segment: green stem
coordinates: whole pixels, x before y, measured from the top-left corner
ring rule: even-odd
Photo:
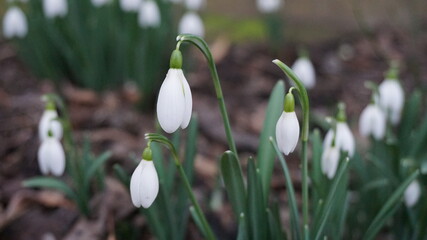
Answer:
[[[302,194],[303,200],[302,207],[303,217],[304,239],[310,239],[308,228],[309,230],[309,205],[308,201],[309,197],[308,184],[308,162],[307,149],[309,130],[309,100],[307,92],[303,84],[290,68],[279,60],[277,59],[272,61],[294,82],[299,95],[300,101],[302,107],[303,113],[302,138]]]
[[[186,34],[182,34],[177,37],[177,48],[179,48],[182,42],[189,42],[195,45],[203,53],[207,60],[215,89],[216,94],[220,110],[224,125],[227,141],[230,149],[236,156],[238,159],[238,155],[232,132],[226,107],[219,78],[214,60],[207,44],[203,39],[197,36]]]

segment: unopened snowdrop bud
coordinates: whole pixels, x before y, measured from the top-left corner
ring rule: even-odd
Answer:
[[[67,15],[68,11],[68,5],[67,0],[43,0],[43,9],[45,17],[51,19],[58,17],[64,17]]]
[[[140,8],[141,2],[141,0],[121,0],[119,1],[121,9],[126,12],[138,12]]]
[[[371,103],[362,111],[359,121],[359,130],[361,135],[366,137],[372,135],[376,140],[380,140],[384,138],[385,134],[386,126],[386,118],[384,114],[378,105]]]
[[[158,6],[156,2],[152,0],[146,0],[141,3],[141,4],[138,15],[138,19],[139,25],[143,28],[152,27],[156,27],[160,26],[161,20],[160,12]]]
[[[154,164],[152,160],[152,154],[151,149],[148,147],[144,150],[142,159],[132,175],[130,183],[130,192],[132,201],[135,207],[140,207],[149,208],[152,204],[156,198],[159,190],[159,181],[157,173]]]
[[[294,72],[296,74],[307,89],[310,89],[314,87],[316,82],[316,79],[314,67],[307,54],[304,50],[301,55],[295,62],[292,66],[292,69]]]
[[[404,193],[404,196],[405,204],[408,208],[412,207],[417,203],[419,198],[421,194],[421,188],[418,181],[416,180],[414,180],[407,188]]]
[[[404,92],[399,82],[397,77],[398,73],[396,68],[392,66],[392,68],[388,73],[385,80],[380,84],[378,89],[379,93],[379,103],[384,112],[386,113],[387,117],[393,125],[398,124],[400,120],[402,111],[404,104]]]
[[[58,116],[55,106],[52,102],[48,102],[46,105],[45,111],[43,113],[41,119],[39,123],[39,137],[41,141],[42,141],[48,138],[48,134],[49,130],[52,132],[52,136],[58,140],[62,138],[63,133],[63,129],[61,123],[57,120]]]
[[[197,11],[204,7],[205,1],[206,0],[185,0],[185,3],[186,7],[188,10]]]
[[[157,118],[163,130],[168,133],[174,133],[180,126],[183,130],[187,127],[190,121],[192,112],[192,96],[190,88],[181,68],[182,66],[182,54],[177,48],[172,54],[170,64],[170,68],[163,83],[162,83],[159,94],[157,104]]]
[[[12,7],[7,10],[3,19],[3,34],[5,38],[12,38],[14,37],[21,38],[25,37],[28,31],[28,27],[27,20],[25,15],[21,9],[17,7]]]
[[[339,148],[335,145],[328,145],[323,150],[322,156],[321,163],[322,172],[329,178],[327,179],[332,179],[335,175],[338,166],[340,154],[340,152]]]
[[[324,150],[329,146],[331,146],[335,136],[335,145],[339,151],[340,150],[347,152],[350,157],[354,156],[355,146],[355,142],[354,137],[347,123],[346,122],[346,118],[344,109],[343,105],[339,104],[343,107],[340,107],[337,115],[336,132],[336,136],[333,129],[330,129],[327,133],[323,145]]]
[[[282,0],[258,0],[256,1],[258,10],[262,13],[268,14],[267,13],[277,12],[279,9],[282,3]]]
[[[294,95],[290,92],[286,94],[285,99],[284,110],[282,114],[277,122],[276,127],[276,140],[280,151],[287,155],[292,152],[293,152],[298,142],[300,131],[299,123],[294,109],[295,105]]]
[[[181,19],[179,23],[179,33],[182,34],[190,34],[195,35],[200,37],[204,37],[205,30],[204,27],[203,22],[199,15],[197,13],[191,12],[187,12]]]
[[[41,172],[45,175],[52,174],[56,176],[60,176],[63,174],[65,167],[65,154],[62,146],[59,140],[52,135],[52,131],[49,130],[48,136],[42,143],[38,151],[38,161]]]
[[[93,6],[96,7],[101,7],[109,3],[110,3],[111,0],[91,0]]]

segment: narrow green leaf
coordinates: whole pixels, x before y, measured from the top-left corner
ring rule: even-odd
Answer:
[[[201,231],[204,236],[207,236],[206,232],[203,230],[205,230],[203,226],[202,222],[197,213],[194,207],[195,206],[191,206],[189,209],[189,210],[194,221],[200,231]]]
[[[234,211],[236,218],[246,211],[246,192],[240,165],[234,153],[230,151],[227,151],[222,155],[220,163],[221,173],[227,193]]]
[[[68,197],[73,200],[77,200],[76,194],[75,193],[68,185],[61,181],[50,177],[37,177],[27,180],[23,181],[23,185],[24,187],[35,188],[49,188],[58,190],[62,192]]]
[[[286,234],[283,232],[282,225],[280,219],[279,208],[277,203],[278,202],[274,203],[270,209],[267,209],[267,212],[269,224],[270,239],[275,240],[286,240],[287,238]]]
[[[418,123],[419,117],[421,101],[421,91],[415,91],[406,103],[402,114],[402,118],[399,129],[399,138],[400,144],[402,151],[406,151],[402,154],[407,154],[407,150],[411,148],[408,147],[412,144],[409,138],[411,135],[413,127]]]
[[[413,181],[417,178],[419,174],[419,170],[417,170],[408,177],[393,193],[388,200],[383,206],[374,219],[368,228],[365,234],[363,239],[374,239],[376,235],[389,217],[391,217],[400,204],[401,198],[406,189],[412,181]]]
[[[272,137],[271,136],[269,140],[272,145],[281,164],[283,171],[285,179],[286,189],[287,187],[288,198],[290,209],[291,228],[292,230],[292,239],[301,239],[299,221],[299,217],[296,198],[294,189],[289,170],[285,159],[282,153],[280,152],[276,143]]]
[[[89,167],[86,172],[85,179],[85,183],[87,184],[91,179],[98,169],[104,165],[107,160],[111,157],[112,153],[108,151],[106,152],[105,152],[99,156],[93,161],[89,164]]]
[[[239,220],[238,231],[237,240],[246,240],[250,239],[248,237],[247,220],[244,213],[242,212],[240,215]]]
[[[276,123],[283,111],[284,94],[285,90],[285,85],[282,80],[277,82],[271,93],[266,113],[263,128],[259,140],[259,146],[258,150],[257,159],[260,171],[261,179],[264,192],[263,192],[265,200],[268,200],[269,193],[271,180],[274,164],[275,154],[273,149],[269,141],[269,136],[275,136],[275,131]]]

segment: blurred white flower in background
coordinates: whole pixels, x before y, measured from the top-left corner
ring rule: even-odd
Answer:
[[[123,11],[128,12],[138,12],[140,8],[141,2],[141,0],[119,0],[120,6]]]
[[[354,137],[347,123],[338,121],[336,127],[335,146],[340,150],[348,152],[348,153],[351,158],[354,154],[355,148],[355,142]],[[323,145],[323,149],[325,149],[332,145],[332,142],[335,134],[333,129],[331,129],[327,132]]]
[[[421,194],[421,188],[417,180],[414,180],[407,188],[404,193],[404,196],[405,204],[408,208],[412,207],[417,203],[419,198]]]
[[[49,130],[51,131],[54,138],[58,139],[58,140],[62,138],[63,130],[61,123],[57,120],[56,119],[58,116],[57,111],[48,104],[46,109],[44,111],[39,123],[39,137],[41,141],[42,141],[48,138],[48,134]]]
[[[44,139],[38,151],[38,161],[41,172],[45,175],[52,174],[56,176],[60,176],[63,174],[65,167],[65,155],[64,150],[59,140],[53,136],[51,131],[49,131],[48,138]]]
[[[307,56],[300,56],[294,63],[292,66],[292,69],[294,72],[296,74],[307,89],[310,89],[314,87],[316,82],[316,79],[314,67],[310,60]]]
[[[198,11],[203,8],[206,2],[204,1],[206,0],[185,0],[185,5],[188,10],[197,11]]]
[[[67,0],[43,0],[43,9],[45,17],[50,19],[58,17],[64,17],[67,15],[68,11],[68,4]]]
[[[377,104],[371,103],[363,110],[360,116],[359,123],[359,130],[361,135],[367,137],[372,135],[376,140],[380,140],[384,138],[385,134],[386,126],[386,118],[384,114],[380,108]]]
[[[397,78],[387,78],[380,84],[378,89],[379,91],[379,103],[381,107],[390,121],[393,125],[397,125],[400,120],[402,111],[404,104],[404,92]]]
[[[200,37],[204,37],[205,31],[202,19],[200,17],[197,13],[191,12],[187,12],[181,19],[179,23],[179,27],[178,32],[181,34],[192,34]]]
[[[93,6],[97,7],[101,7],[111,2],[111,0],[91,0]]]
[[[152,0],[144,0],[141,4],[140,9],[138,15],[138,21],[140,26],[144,28],[149,27],[159,27],[161,22],[161,17],[160,12],[158,6],[156,2]]]
[[[332,179],[335,175],[339,162],[340,152],[339,148],[335,145],[328,145],[323,149],[321,166],[323,174],[324,174],[329,178],[327,179]]]
[[[17,7],[10,7],[5,14],[3,20],[3,34],[5,38],[12,38],[14,37],[21,38],[25,37],[28,31],[27,19],[25,15],[21,9]]]
[[[281,6],[283,0],[258,0],[256,1],[258,10],[262,13],[268,13],[277,12]]]

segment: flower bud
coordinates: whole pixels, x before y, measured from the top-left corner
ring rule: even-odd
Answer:
[[[292,93],[288,93],[285,97],[284,110],[282,114],[277,122],[276,127],[276,140],[279,148],[281,152],[282,152],[286,155],[294,151],[298,142],[300,131],[299,123],[296,114],[294,110],[295,101]]]
[[[4,16],[3,21],[3,34],[5,38],[12,38],[14,37],[21,38],[25,37],[28,31],[28,28],[27,19],[25,15],[21,9],[17,7],[12,7],[7,10],[7,11]]]
[[[68,11],[68,5],[67,0],[43,0],[43,8],[44,14],[46,18],[51,19],[58,17],[64,17],[67,15]]]
[[[310,89],[314,87],[316,82],[316,79],[314,67],[310,60],[307,56],[300,56],[295,62],[292,66],[292,69],[294,72],[296,74],[307,89]]]
[[[322,170],[322,172],[329,178],[327,179],[332,179],[335,175],[338,166],[340,154],[340,151],[338,147],[334,145],[329,145],[323,149],[321,166]]]
[[[396,78],[390,78],[385,80],[380,84],[378,89],[379,93],[379,103],[384,112],[389,120],[394,125],[398,124],[400,121],[402,111],[404,104],[404,92],[399,82]]]
[[[205,30],[204,27],[203,22],[199,15],[193,12],[187,12],[181,19],[179,23],[179,33],[182,34],[190,34],[195,35],[200,37],[204,37]]]
[[[61,176],[65,169],[65,154],[62,146],[58,139],[52,136],[48,136],[42,143],[38,151],[38,161],[41,172],[45,175],[50,174],[57,176]]]
[[[141,4],[138,15],[138,20],[139,24],[142,28],[153,27],[159,27],[161,22],[161,18],[160,13],[158,6],[156,2],[152,0],[144,0]]]
[[[359,130],[361,135],[366,137],[372,135],[376,140],[380,140],[384,138],[385,134],[386,126],[386,119],[383,112],[382,111],[376,104],[369,104],[362,112],[359,121]]]
[[[58,116],[57,112],[54,105],[51,102],[47,103],[46,108],[43,114],[39,123],[39,137],[41,141],[47,139],[49,130],[51,131],[54,138],[58,139],[58,140],[62,138],[63,133],[63,129],[61,123],[57,120]]]
[[[416,180],[414,180],[407,188],[404,193],[404,195],[405,205],[409,208],[413,207],[418,201],[421,194],[421,188],[419,182]]]

